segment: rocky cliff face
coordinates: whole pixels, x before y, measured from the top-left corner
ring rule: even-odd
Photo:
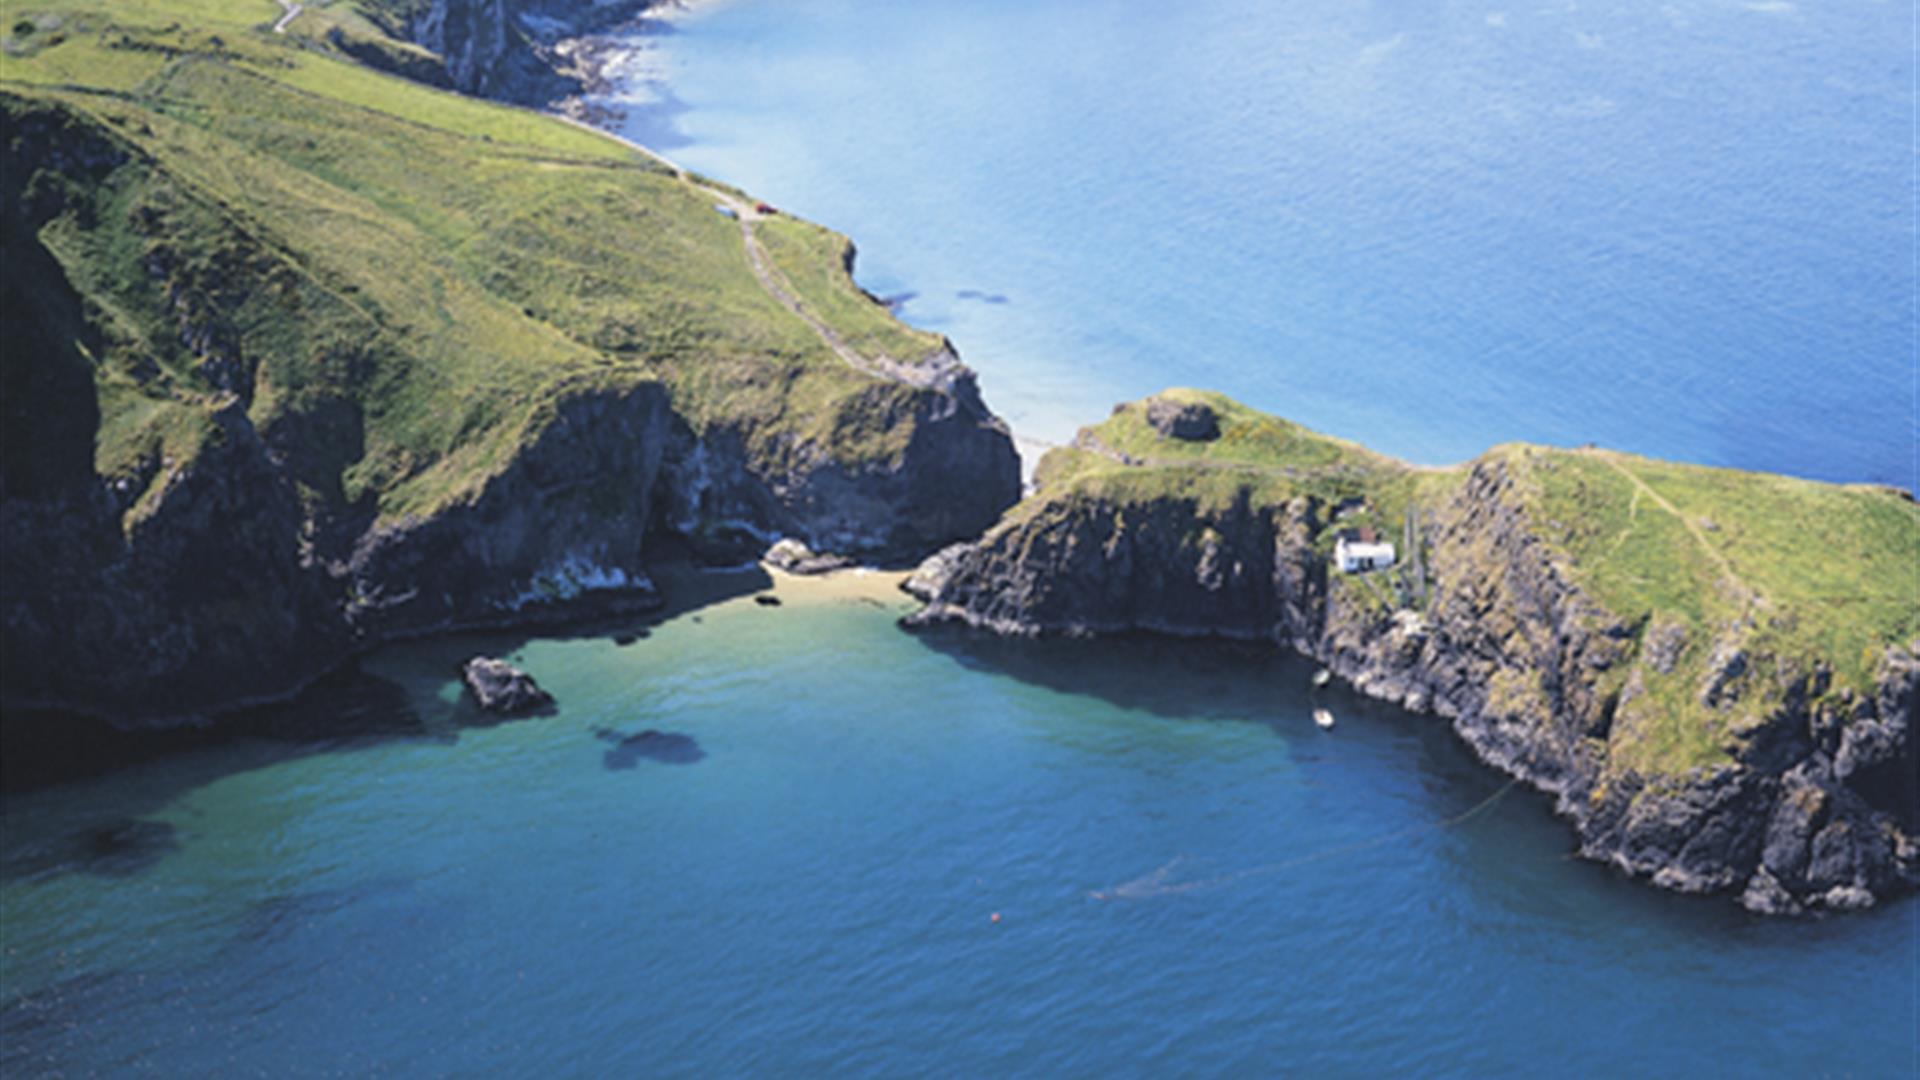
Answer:
[[[303,506],[287,473],[235,400],[212,414],[216,429],[206,449],[184,464],[161,462],[137,506],[120,511],[108,482],[93,475],[66,489],[0,500],[0,570],[7,582],[1,611],[8,701],[81,709],[129,722],[159,722],[285,694],[380,640],[461,626],[531,622],[656,602],[641,559],[648,510],[670,426],[662,389],[642,383],[626,392],[566,398],[524,454],[492,478],[476,497],[430,517],[371,525],[352,535],[352,508]],[[352,536],[337,552],[318,542],[326,533]]]
[[[1580,853],[1681,892],[1733,892],[1751,909],[1768,912],[1860,907],[1914,886],[1920,870],[1914,838],[1914,763],[1910,733],[1920,669],[1913,643],[1886,651],[1873,695],[1822,697],[1819,671],[1793,676],[1777,700],[1735,680],[1718,690],[1735,709],[1743,692],[1757,716],[1732,762],[1673,774],[1647,775],[1609,757],[1609,728],[1635,701],[1641,667],[1663,663],[1659,649],[1577,587],[1515,492],[1506,466],[1492,459],[1478,465],[1435,507],[1423,546],[1429,574],[1424,601],[1383,602],[1378,592],[1329,572],[1324,541],[1336,508],[1312,493],[1263,504],[1247,493],[1222,508],[1177,495],[1117,498],[1046,492],[975,544],[951,547],[926,562],[908,585],[928,606],[908,621],[916,626],[954,621],[1004,634],[1096,634],[1132,630],[1273,640],[1321,662],[1366,694],[1446,718],[1484,760],[1550,794],[1579,832]]]
[[[564,396],[538,420],[538,432],[502,471],[490,478],[475,497],[429,517],[377,524],[357,536],[345,558],[327,567],[345,586],[343,614],[359,635],[380,638],[466,626],[536,621],[586,605],[628,607],[652,603],[653,589],[643,565],[644,543],[673,422],[664,388],[643,381],[620,389],[575,392]]]
[[[658,4],[658,0],[414,0],[404,6],[405,31],[412,40],[441,59],[441,70],[424,80],[447,85],[463,92],[542,106],[579,90],[585,73],[576,71],[565,55],[569,40],[631,22]],[[400,71],[416,79],[428,73]]]
[[[947,389],[873,383],[860,410],[883,429],[910,431],[901,453],[878,460],[850,464],[817,445],[783,437],[755,449],[751,432],[724,424],[698,435],[686,429],[672,451],[663,486],[664,522],[675,532],[732,546],[735,555],[756,556],[778,537],[795,537],[816,551],[883,565],[910,564],[938,546],[981,532],[1017,499],[1020,486],[1019,459],[1004,425],[985,409],[969,374]]]
[[[398,484],[445,477],[417,513],[382,506],[383,489],[351,491],[341,478],[369,451],[380,373],[362,345],[316,344],[319,294],[300,292],[249,235],[212,212],[163,220],[121,191],[176,190],[162,167],[130,143],[61,109],[7,101],[0,118],[9,164],[0,198],[6,324],[15,346],[0,352],[5,451],[0,460],[0,665],[6,704],[89,713],[123,725],[152,727],[290,693],[359,650],[395,638],[469,626],[537,623],[657,604],[646,569],[651,534],[736,529],[757,542],[794,534],[818,549],[897,563],[983,529],[1019,496],[1018,463],[1010,440],[965,381],[942,389],[857,380],[845,408],[867,428],[833,447],[788,431],[777,411],[695,428],[682,414],[669,383],[648,368],[611,362],[537,375],[491,400],[498,417],[480,440],[394,474]],[[40,714],[8,722],[7,739],[36,743],[20,725],[62,722]],[[402,354],[381,359],[393,373],[419,361]],[[248,337],[242,322],[277,332]]]

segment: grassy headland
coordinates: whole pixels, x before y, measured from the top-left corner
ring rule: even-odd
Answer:
[[[1650,774],[1673,774],[1734,759],[1752,729],[1792,686],[1802,683],[1826,703],[1840,709],[1846,693],[1871,696],[1886,648],[1920,639],[1920,510],[1906,493],[1874,485],[1840,485],[1661,461],[1611,451],[1508,444],[1451,469],[1417,468],[1208,392],[1176,388],[1158,396],[1165,401],[1206,404],[1218,418],[1219,437],[1198,442],[1166,437],[1148,423],[1146,401],[1127,404],[1039,463],[1039,491],[1009,514],[1009,526],[1082,499],[1125,506],[1175,500],[1193,507],[1193,530],[1234,503],[1278,507],[1305,495],[1327,509],[1346,505],[1340,527],[1374,526],[1387,538],[1402,543],[1408,517],[1415,514],[1422,546],[1477,467],[1502,467],[1531,533],[1556,568],[1631,632],[1631,660],[1601,675],[1601,693],[1619,695],[1630,678],[1639,682],[1607,734],[1609,762]],[[1411,587],[1406,550],[1393,573],[1331,577],[1330,587],[1381,611],[1422,610],[1433,598]],[[1750,683],[1737,708],[1717,708],[1701,688],[1732,649],[1742,652]],[[1642,663],[1655,636],[1664,642],[1660,664]],[[1328,528],[1315,543],[1325,555],[1335,531]]]
[[[44,219],[18,223],[51,253],[85,302],[101,416],[95,466],[104,477],[149,475],[152,460],[190,461],[210,410],[239,392],[256,427],[299,423],[318,463],[300,478],[312,497],[374,502],[381,517],[426,514],[470,492],[514,453],[556,398],[579,388],[659,380],[672,388],[676,411],[696,425],[731,423],[756,434],[768,455],[811,443],[854,463],[899,452],[866,414],[886,412],[898,390],[851,369],[754,279],[735,224],[715,212],[708,194],[632,147],[528,111],[457,96],[363,67],[340,52],[341,43],[419,51],[394,37],[393,5],[311,5],[280,35],[271,32],[278,4],[203,0],[48,0],[10,11],[0,98],[17,125],[30,115],[56,116],[125,157],[97,187],[69,183]],[[837,258],[846,241],[809,225],[781,222],[768,245],[818,314],[850,340],[903,349],[922,340],[854,289]],[[208,360],[244,357],[242,374]]]

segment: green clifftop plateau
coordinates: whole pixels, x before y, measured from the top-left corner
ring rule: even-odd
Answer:
[[[1758,911],[1861,906],[1916,883],[1915,772],[1910,729],[1920,688],[1920,511],[1907,493],[1662,462],[1609,451],[1504,445],[1454,469],[1418,469],[1203,392],[1178,390],[1128,405],[1040,463],[1039,489],[976,543],[947,549],[926,562],[909,586],[930,603],[914,623],[960,622],[1011,634],[1145,631],[1274,640],[1322,662],[1364,693],[1446,717],[1485,760],[1551,793],[1579,830],[1582,853],[1680,891],[1733,891]],[[1365,529],[1398,546],[1393,568],[1345,575],[1329,567],[1338,536]]]
[[[283,694],[377,640],[457,626],[523,621],[651,602],[644,557],[648,536],[675,532],[718,558],[751,555],[779,536],[870,561],[908,560],[985,528],[1019,493],[1013,445],[943,340],[900,325],[850,281],[846,240],[801,222],[755,213],[751,202],[616,141],[546,116],[463,97],[367,68],[353,59],[375,45],[399,58],[431,55],[379,17],[405,5],[309,4],[278,32],[274,2],[50,0],[9,10],[0,80],[0,134],[8,147],[0,219],[5,256],[4,459],[0,461],[0,651],[7,702],[83,709],[125,722],[182,715]]]

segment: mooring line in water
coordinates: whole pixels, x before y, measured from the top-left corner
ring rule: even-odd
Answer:
[[[1167,885],[1166,877],[1187,858],[1181,855],[1148,874],[1121,884],[1089,893],[1089,897],[1096,900],[1125,899],[1143,899],[1227,885],[1328,858],[1374,848],[1415,833],[1450,828],[1464,823],[1492,806],[1520,781],[1514,777],[1480,802],[1463,813],[1440,821],[1406,827],[1360,842],[1339,846],[1229,874]]]

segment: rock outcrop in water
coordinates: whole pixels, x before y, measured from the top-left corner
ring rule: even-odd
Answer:
[[[485,711],[505,716],[524,715],[551,707],[553,703],[553,697],[541,688],[530,675],[500,659],[481,656],[476,656],[465,662],[461,669],[461,677],[479,707]]]
[[[1920,874],[1911,727],[1920,690],[1920,642],[1907,635],[1898,564],[1920,535],[1911,500],[1901,494],[1642,463],[1669,495],[1633,489],[1606,457],[1514,448],[1448,473],[1419,473],[1226,403],[1231,418],[1221,441],[1247,450],[1236,458],[1150,459],[1153,413],[1134,405],[1082,444],[1125,446],[1133,465],[1084,451],[1058,451],[1041,467],[1041,491],[978,542],[933,555],[907,584],[928,605],[909,624],[959,623],[1003,634],[1089,635],[1136,631],[1274,641],[1324,664],[1365,694],[1445,718],[1482,759],[1548,793],[1578,832],[1580,853],[1679,892],[1730,892],[1755,911],[1859,908],[1913,887]],[[1872,661],[1844,687],[1838,670],[1849,658],[1802,646],[1820,596],[1794,601],[1787,577],[1736,583],[1734,573],[1770,574],[1758,557],[1736,548],[1723,569],[1656,502],[1695,498],[1735,500],[1795,531],[1814,502],[1825,512],[1884,515],[1893,549],[1875,556],[1865,573],[1888,574],[1882,607],[1862,597],[1850,618]],[[1401,515],[1405,538],[1396,570],[1351,578],[1328,569],[1336,511],[1365,498],[1382,527]],[[1708,598],[1665,595],[1657,604],[1700,604],[1711,635],[1681,629],[1669,611],[1626,606],[1637,594],[1595,558],[1640,558],[1695,573]],[[1614,526],[1660,530],[1658,550],[1638,551]],[[1605,532],[1604,544],[1587,545],[1585,528]],[[1738,526],[1756,544],[1761,524]],[[1572,527],[1556,515],[1590,514]]]

